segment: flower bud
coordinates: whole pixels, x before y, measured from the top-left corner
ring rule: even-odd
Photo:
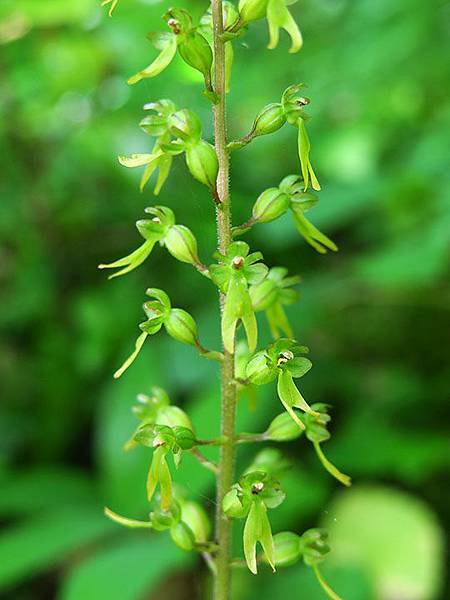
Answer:
[[[218,160],[213,146],[204,140],[202,140],[197,144],[186,147],[186,162],[190,172],[193,177],[211,189],[215,188],[218,170]]]
[[[198,344],[198,339],[197,326],[195,321],[191,315],[182,309],[175,308],[171,310],[167,319],[165,320],[164,325],[168,334],[175,339],[183,343],[195,346]]]
[[[140,121],[139,126],[144,132],[151,136],[157,137],[165,134],[168,127],[167,118],[161,115],[156,115],[152,114],[146,116]]]
[[[189,428],[181,426],[177,426],[172,429],[175,436],[175,440],[177,445],[183,450],[188,450],[192,448],[196,445],[196,439],[193,431]]]
[[[172,539],[177,546],[182,549],[186,551],[190,551],[194,548],[195,544],[195,538],[193,533],[191,529],[183,522],[181,521],[175,525],[171,527],[170,532]]]
[[[328,534],[326,530],[322,529],[310,529],[303,533],[300,539],[300,546],[305,564],[309,566],[315,565],[321,562],[330,551],[330,548],[327,542],[328,538]]]
[[[206,39],[200,34],[196,32],[190,32],[185,35],[178,45],[178,49],[181,56],[188,65],[202,73],[205,78],[210,78],[213,57],[211,48]]]
[[[242,502],[237,489],[233,487],[224,497],[222,503],[222,507],[225,514],[230,517],[235,518],[242,518],[246,515],[248,508],[248,502],[244,503]]]
[[[193,427],[191,422],[188,416],[182,409],[177,406],[169,405],[171,406],[164,406],[158,410],[156,420],[158,424],[165,425],[169,427],[176,427],[178,426],[185,427],[193,431]]]
[[[290,196],[292,196],[303,191],[304,187],[303,178],[299,175],[288,175],[280,182],[279,189],[284,192]]]
[[[197,252],[197,241],[190,229],[183,225],[173,225],[168,231],[164,238],[164,243],[170,254],[180,261],[191,264],[198,264],[199,260]]]
[[[267,358],[263,351],[256,353],[246,366],[246,376],[250,383],[261,385],[271,382],[276,378],[276,369],[271,369],[267,363]]]
[[[163,16],[169,26],[176,35],[192,29],[192,19],[188,11],[184,9],[174,7],[176,8],[170,8]]]
[[[255,119],[252,129],[253,136],[259,136],[273,133],[281,128],[286,122],[286,120],[281,103],[271,103],[262,109]]]
[[[253,207],[252,213],[254,220],[255,220],[261,223],[266,223],[274,220],[283,214],[289,207],[289,199],[288,195],[282,192],[278,188],[270,188],[261,193],[257,199]]]
[[[281,532],[273,536],[275,559],[276,566],[289,566],[297,562],[301,555],[300,540],[300,536],[292,532],[285,531],[287,532]]]
[[[194,112],[188,109],[184,109],[173,113],[169,117],[167,121],[170,132],[184,141],[199,142],[202,128],[200,120]]]
[[[273,419],[268,428],[266,434],[268,440],[281,442],[285,441],[289,441],[299,438],[302,432],[287,412],[283,412]]]
[[[319,200],[318,196],[316,194],[309,192],[305,192],[301,191],[303,192],[297,193],[291,197],[291,206],[292,210],[297,211],[305,212],[309,210],[316,205]]]
[[[268,0],[240,0],[238,6],[240,18],[242,22],[247,23],[251,21],[258,20],[264,17],[266,13],[266,9]]]
[[[156,425],[145,423],[139,426],[134,436],[134,441],[140,444],[151,448],[165,444],[170,448],[173,444],[175,440],[175,437],[170,427],[162,425]]]
[[[150,521],[154,529],[158,531],[163,531],[168,529],[180,521],[181,515],[181,510],[179,504],[173,500],[168,510],[164,510],[158,507],[150,513]]]
[[[201,505],[196,502],[190,501],[184,501],[181,508],[182,519],[190,528],[194,535],[196,542],[206,542],[210,533],[211,527],[208,517]]]
[[[272,306],[277,299],[278,293],[278,289],[276,283],[272,280],[267,278],[258,284],[251,286],[249,290],[253,308],[256,311],[266,310]]]

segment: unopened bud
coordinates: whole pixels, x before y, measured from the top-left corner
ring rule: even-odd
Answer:
[[[186,427],[181,426],[177,426],[172,429],[175,436],[175,440],[177,445],[183,450],[188,450],[192,448],[196,445],[196,439],[194,434],[192,430]]]
[[[199,262],[196,238],[189,228],[183,225],[174,225],[169,229],[164,238],[164,243],[170,254],[180,261],[191,264],[198,264]]]
[[[182,503],[181,513],[183,522],[185,522],[193,532],[196,542],[206,542],[210,533],[211,527],[208,517],[201,505],[196,502],[190,501],[186,501]]]
[[[198,344],[198,339],[197,326],[195,321],[191,315],[182,309],[175,308],[170,311],[168,318],[164,321],[164,325],[169,335],[178,341],[187,344],[195,346]]]
[[[195,538],[193,533],[189,526],[182,521],[171,527],[170,532],[172,539],[177,546],[183,550],[190,551],[194,548],[195,544]]]
[[[184,109],[175,112],[168,117],[167,121],[170,132],[184,141],[197,142],[200,140],[201,132],[202,129],[200,120],[194,112],[189,109]]]
[[[263,18],[265,16],[268,0],[240,0],[238,7],[241,21],[245,23]]]
[[[300,536],[292,532],[281,532],[273,536],[275,560],[275,566],[289,566],[297,562],[301,555]]]
[[[189,418],[185,412],[177,406],[171,405],[169,406],[165,406],[158,410],[156,419],[158,424],[165,425],[174,428],[178,426],[184,427],[189,429],[193,432],[193,427],[191,422]]]
[[[283,412],[273,419],[268,428],[265,434],[268,440],[282,442],[297,439],[302,433],[302,431],[287,412]]]
[[[266,190],[260,194],[255,203],[252,211],[253,219],[261,223],[266,223],[274,220],[286,212],[289,207],[289,199],[288,195],[282,192],[277,188],[273,187]]]
[[[297,211],[305,212],[309,210],[316,205],[319,200],[318,196],[316,194],[309,192],[305,192],[301,191],[303,192],[298,193],[291,197],[291,206],[292,210]]]
[[[281,128],[286,122],[283,109],[281,103],[271,103],[262,109],[255,119],[252,129],[252,134],[255,136],[260,136],[273,133]]]
[[[250,383],[261,385],[271,382],[276,376],[276,369],[271,369],[267,363],[267,358],[264,352],[257,352],[248,363],[246,369],[246,376]]]
[[[202,73],[206,79],[210,77],[213,58],[211,47],[205,38],[200,34],[196,32],[191,32],[186,34],[178,46],[179,53],[183,59],[188,65]]]
[[[190,172],[193,177],[211,189],[215,189],[218,170],[218,161],[216,153],[213,146],[204,140],[200,140],[198,144],[186,146],[186,162]]]

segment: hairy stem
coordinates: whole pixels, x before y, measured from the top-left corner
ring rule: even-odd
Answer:
[[[218,546],[214,587],[214,600],[226,600],[230,599],[231,577],[231,522],[222,511],[222,501],[225,494],[233,483],[235,454],[235,434],[236,388],[234,377],[234,355],[224,350],[224,358],[221,364],[221,433],[226,441],[221,447],[217,481],[215,538]],[[217,183],[217,234],[219,251],[225,253],[231,241],[231,211],[229,189],[229,159],[227,151],[225,97],[225,45],[222,40],[223,24],[222,0],[211,0],[212,6],[215,70],[215,91],[218,96],[218,101],[214,108],[214,126],[215,148],[219,164]],[[224,297],[221,293],[220,301],[221,313],[223,313]]]

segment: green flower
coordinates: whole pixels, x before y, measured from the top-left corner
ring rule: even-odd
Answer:
[[[282,338],[262,351],[256,353],[248,363],[246,372],[249,382],[258,385],[266,384],[277,378],[277,390],[279,398],[288,413],[301,429],[305,429],[305,425],[294,410],[295,407],[313,415],[318,414],[309,406],[292,379],[303,377],[310,369],[313,363],[301,355],[308,352],[307,348],[299,345],[294,339]]]
[[[284,91],[281,101],[286,119],[291,124],[298,128],[298,149],[304,185],[304,192],[308,189],[310,181],[314,190],[320,191],[321,187],[315,174],[310,159],[310,144],[305,125],[305,121],[309,119],[308,115],[304,112],[304,107],[310,103],[309,99],[298,95],[299,90],[303,87],[303,84],[297,84],[289,87]]]
[[[256,548],[257,544],[261,543],[266,559],[275,571],[274,548],[271,528],[267,513],[267,509],[275,508],[283,502],[285,495],[278,482],[274,477],[263,471],[252,471],[244,475],[231,489],[225,496],[223,502],[223,510],[228,516],[236,518],[246,518],[243,535],[243,541],[244,553],[248,568],[252,573],[257,574]]]
[[[141,236],[144,238],[145,242],[130,254],[116,261],[106,264],[100,264],[98,268],[103,269],[118,268],[123,267],[118,271],[109,276],[109,279],[126,274],[141,265],[151,253],[156,243],[162,241],[168,231],[175,223],[174,213],[169,208],[161,206],[147,207],[144,212],[155,216],[151,219],[140,220],[136,222],[136,226]]]
[[[201,353],[210,354],[201,345],[198,337],[197,326],[191,315],[182,309],[172,308],[170,300],[167,294],[162,290],[155,288],[149,288],[145,294],[156,299],[143,304],[143,309],[148,319],[138,325],[142,331],[135,344],[135,350],[118,370],[114,373],[114,378],[119,378],[128,367],[133,363],[140,351],[146,339],[149,335],[153,335],[159,332],[163,325],[169,335],[178,341],[197,347]]]
[[[244,242],[233,242],[229,246],[225,255],[218,252],[214,255],[219,262],[209,267],[211,278],[225,296],[224,308],[222,318],[222,337],[225,349],[229,352],[233,352],[236,328],[239,321],[243,324],[245,330],[250,351],[255,351],[257,340],[257,324],[248,288],[249,284],[258,284],[267,276],[268,268],[260,261],[263,255],[259,252],[249,254],[249,246]]]
[[[283,267],[275,267],[270,269],[267,276],[261,283],[251,286],[249,290],[253,308],[255,312],[265,311],[272,336],[276,339],[280,336],[280,331],[285,335],[289,337],[293,336],[292,330],[283,307],[295,303],[298,298],[298,293],[294,290],[288,288],[299,283],[300,279],[298,276],[287,277],[287,269]]]

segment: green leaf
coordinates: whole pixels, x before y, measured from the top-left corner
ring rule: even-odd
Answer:
[[[177,48],[177,38],[175,34],[167,32],[164,33],[156,34],[158,36],[154,38],[154,43],[161,52],[153,62],[147,67],[128,79],[128,84],[132,85],[138,82],[144,78],[149,78],[154,77],[161,73],[170,63],[174,58]]]

